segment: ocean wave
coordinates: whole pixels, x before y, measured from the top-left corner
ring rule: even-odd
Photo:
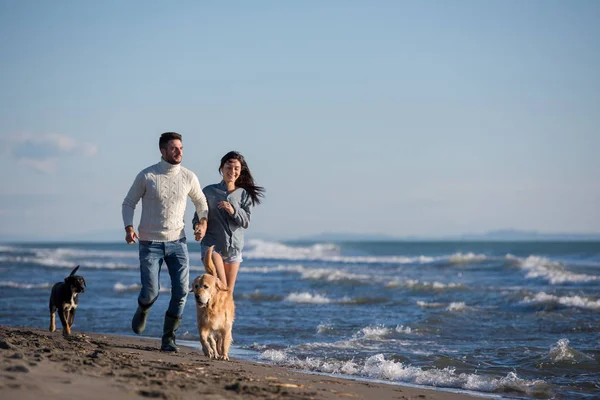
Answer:
[[[331,343],[311,343],[300,345],[303,348],[326,347],[332,348],[345,349],[360,347],[365,348],[363,341],[369,341],[371,343],[368,347],[374,348],[372,342],[383,341],[388,341],[397,334],[408,335],[413,334],[413,330],[409,326],[398,325],[394,328],[387,327],[383,325],[369,325],[354,333],[350,339],[341,340]],[[333,325],[325,323],[320,323],[317,327],[317,333],[322,334],[330,333],[340,331],[333,326]]]
[[[354,281],[352,282],[368,281],[373,279],[373,275],[363,274],[357,274],[338,269],[330,268],[311,268],[300,265],[279,265],[271,267],[245,267],[239,271],[242,273],[257,273],[266,274],[276,272],[283,272],[296,273],[300,274],[302,279],[311,280],[340,281]]]
[[[306,292],[294,292],[285,297],[283,301],[298,303],[323,304],[337,303],[338,304],[351,304],[356,305],[375,304],[387,302],[389,299],[381,298],[377,298],[361,297],[353,299],[346,296],[336,299],[331,299],[320,294],[314,294]]]
[[[486,260],[488,256],[481,254],[477,254],[470,252],[465,254],[465,253],[458,252],[458,253],[453,254],[449,257],[449,261],[454,264],[463,264],[479,262]]]
[[[448,311],[459,312],[467,310],[471,308],[469,307],[463,302],[452,302],[447,306],[446,311]]]
[[[569,340],[565,338],[559,340],[556,344],[551,347],[547,357],[553,362],[563,362],[565,361],[573,363],[594,361],[594,357],[589,356],[576,350],[569,346]]]
[[[430,282],[422,282],[418,280],[409,279],[402,281],[396,280],[386,283],[386,287],[390,288],[397,287],[404,287],[416,290],[431,291],[441,291],[449,289],[464,289],[467,287],[465,285],[458,283],[452,283]]]
[[[417,301],[417,305],[423,308],[445,308],[446,311],[455,312],[460,312],[474,309],[472,307],[468,306],[463,302],[452,302],[448,304],[444,303],[434,302]]]
[[[54,285],[50,283],[39,283],[35,284],[18,282],[10,281],[0,281],[0,287],[13,288],[31,290],[48,289],[50,288]]]
[[[596,300],[580,296],[557,296],[543,292],[539,292],[532,297],[527,295],[523,300],[523,303],[544,304],[548,304],[552,305],[557,304],[563,305],[569,307],[581,308],[585,309],[600,310],[600,299]]]
[[[408,334],[412,334],[413,332],[412,328],[408,327],[409,326],[404,327],[403,325],[397,325],[395,329],[395,330],[397,333]]]
[[[396,330],[380,325],[376,326],[368,326],[363,328],[355,334],[353,338],[358,339],[377,340],[381,340],[381,339],[394,333]]]
[[[135,250],[127,251],[104,250],[78,249],[71,248],[65,247],[67,248],[43,249],[30,249],[35,251],[38,256],[57,256],[61,258],[73,258],[77,259],[96,258],[119,259],[138,259],[139,255],[136,246]]]
[[[299,293],[295,292],[288,295],[284,300],[285,301],[297,303],[323,304],[333,303],[331,302],[337,302],[322,295],[318,294],[313,294],[306,292]]]
[[[276,265],[278,266],[266,267],[268,266],[260,267],[247,267],[241,268],[239,272],[240,274],[247,273],[256,273],[267,274],[275,272],[291,272],[302,273],[305,269],[305,267],[301,265]]]
[[[102,262],[81,260],[73,261],[60,258],[46,257],[32,257],[15,256],[11,257],[4,257],[1,261],[9,263],[22,264],[36,264],[45,267],[62,268],[71,269],[80,264],[81,269],[89,268],[98,269],[107,269],[111,270],[116,269],[134,269],[139,268],[139,264],[136,265],[132,264],[127,264],[116,262]]]
[[[339,247],[333,244],[316,244],[309,246],[291,246],[276,242],[271,242],[260,240],[249,240],[243,256],[249,259],[254,259],[308,261],[323,261],[335,263],[355,263],[370,264],[374,263],[395,264],[422,264],[434,262],[440,258],[436,257],[418,256],[411,257],[403,256],[347,256],[341,255]]]
[[[16,254],[26,256],[31,256],[42,258],[48,257],[53,258],[77,258],[81,259],[90,258],[127,259],[131,258],[136,259],[138,258],[138,253],[137,248],[128,251],[108,250],[86,249],[67,247],[46,248],[42,247],[16,247],[0,246],[0,253]]]
[[[471,252],[465,253],[458,252],[451,254],[435,256],[421,255],[415,256],[395,255],[351,256],[342,254],[340,249],[336,244],[321,243],[305,246],[292,246],[277,242],[272,242],[261,240],[249,240],[244,253],[245,258],[263,260],[321,261],[333,263],[360,264],[393,264],[406,265],[415,264],[419,265],[437,263],[447,263],[454,265],[477,263],[494,258],[483,254],[479,254]]]
[[[304,269],[300,271],[302,278],[307,280],[344,281],[356,281],[360,282],[369,281],[373,279],[373,275],[361,274],[357,274],[337,269],[325,268],[319,269]]]
[[[355,360],[335,360],[309,357],[302,359],[281,350],[267,350],[260,355],[260,359],[282,366],[319,372],[355,376],[421,385],[490,392],[515,392],[530,395],[550,394],[550,389],[548,384],[542,380],[528,380],[519,378],[516,373],[511,372],[505,377],[500,379],[476,374],[461,373],[457,374],[454,368],[448,367],[441,369],[436,368],[426,369],[415,367],[391,360],[386,360],[383,354],[373,355],[362,362]]]
[[[565,266],[562,262],[554,261],[544,257],[536,256],[532,255],[526,258],[519,258],[509,254],[507,254],[505,259],[515,261],[519,267],[524,270],[527,271],[526,278],[541,278],[545,279],[552,284],[571,283],[578,283],[594,281],[600,279],[600,276],[574,273],[565,269]]]
[[[333,244],[316,244],[309,246],[290,246],[280,243],[254,239],[247,242],[244,256],[251,259],[290,259],[294,260],[303,259],[317,259],[329,256],[339,255],[339,247]]]
[[[441,308],[446,307],[446,304],[437,302],[428,302],[430,303],[423,301],[417,301],[416,304],[421,307],[424,308]]]
[[[135,283],[127,285],[119,282],[117,282],[113,287],[113,291],[118,292],[138,292],[141,288],[141,284]],[[168,287],[161,287],[159,290],[160,293],[170,293],[171,289]]]
[[[320,334],[334,333],[338,331],[330,324],[328,324],[322,323],[317,326],[317,333]]]
[[[241,293],[239,297],[243,299],[247,299],[253,301],[280,301],[284,299],[279,295],[267,294],[262,293],[259,289],[254,290],[256,291],[251,292]],[[238,295],[236,293],[236,298]]]

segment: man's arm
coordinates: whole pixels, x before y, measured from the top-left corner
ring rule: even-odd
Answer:
[[[189,195],[196,209],[193,220],[194,235],[196,241],[200,241],[205,235],[207,226],[208,206],[205,195],[204,195],[197,177],[194,173],[192,180],[192,186]]]
[[[125,240],[129,244],[135,243],[138,236],[135,231],[133,225],[134,210],[135,210],[137,204],[144,194],[145,192],[145,177],[141,172],[134,181],[122,204],[122,216],[126,234]]]

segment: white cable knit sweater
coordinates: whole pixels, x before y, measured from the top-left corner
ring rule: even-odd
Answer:
[[[184,224],[184,215],[188,195],[190,196],[200,218],[208,216],[208,206],[197,176],[191,171],[179,165],[172,165],[161,159],[159,163],[142,170],[137,176],[122,204],[122,213],[124,226],[133,225],[134,209],[141,198],[142,202],[142,213],[138,232],[139,240],[158,241],[173,241],[185,237]]]

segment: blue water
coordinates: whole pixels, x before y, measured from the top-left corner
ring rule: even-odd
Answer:
[[[511,398],[600,399],[600,243],[450,242],[320,243],[280,243],[253,240],[247,244],[235,292],[237,314],[233,334],[236,349],[252,359],[298,369],[398,383],[465,390]],[[131,335],[130,319],[136,307],[139,284],[138,247],[123,244],[63,243],[59,244],[0,244],[0,324],[47,328],[49,321],[47,303],[52,284],[63,279],[74,266],[81,264],[79,273],[85,277],[89,286],[81,297],[74,330]],[[168,271],[162,271],[162,293],[152,309],[144,336],[159,337],[169,297]],[[178,338],[197,341],[194,301],[189,297]],[[192,278],[203,272],[197,243],[190,244]]]

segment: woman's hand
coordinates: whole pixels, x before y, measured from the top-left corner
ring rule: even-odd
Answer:
[[[218,203],[218,207],[219,209],[223,209],[226,211],[231,215],[232,215],[236,212],[235,211],[233,207],[229,202],[225,201],[221,201]]]

